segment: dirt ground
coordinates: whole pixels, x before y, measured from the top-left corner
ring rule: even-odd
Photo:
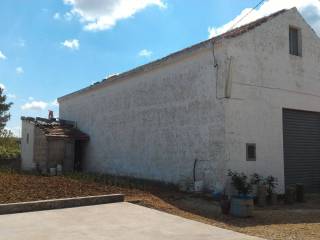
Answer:
[[[154,185],[145,185],[137,187],[127,184],[123,187],[115,186],[115,183],[111,183],[106,181],[98,183],[91,178],[83,178],[78,179],[70,176],[48,177],[5,172],[0,172],[0,203],[7,203],[36,200],[69,197],[94,195],[116,193],[124,193],[127,201],[166,212],[209,224],[243,233],[268,239],[285,239],[292,240],[309,239],[311,240],[320,239],[320,197],[315,195],[307,197],[307,202],[293,205],[285,205],[281,202],[277,205],[264,208],[256,208],[254,217],[243,219],[222,215],[218,203],[207,197],[184,193],[179,192],[175,189],[170,187],[162,187]]]

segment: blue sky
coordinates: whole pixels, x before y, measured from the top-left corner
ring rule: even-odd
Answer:
[[[225,31],[236,21],[244,15],[260,1],[253,0],[121,0],[1,0],[0,28],[1,32],[0,43],[0,84],[5,87],[5,93],[14,104],[11,110],[11,119],[7,127],[19,136],[21,116],[41,116],[46,117],[48,108],[58,114],[58,107],[55,100],[59,97],[71,92],[78,90],[115,73],[119,73],[151,61]],[[240,25],[283,8],[297,6],[313,27],[320,33],[320,4],[318,0],[307,0],[303,1],[289,0],[269,0],[243,20]]]

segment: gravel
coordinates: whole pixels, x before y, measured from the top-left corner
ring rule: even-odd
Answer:
[[[305,239],[316,240],[320,239],[320,197],[316,195],[312,196],[308,196],[306,203],[287,205],[280,203],[276,206],[271,206],[264,208],[256,208],[254,217],[244,219],[240,219],[229,216],[222,215],[218,203],[207,197],[178,192],[174,188],[151,185],[134,187],[129,185],[122,187],[116,186],[109,183],[101,183],[95,182],[91,179],[77,179],[66,176],[58,176],[52,177],[31,175],[6,172],[0,172],[0,203],[7,203],[48,199],[118,193],[122,193],[126,195],[126,201],[132,202],[141,205],[209,224],[243,233],[268,239],[281,239],[296,240]]]

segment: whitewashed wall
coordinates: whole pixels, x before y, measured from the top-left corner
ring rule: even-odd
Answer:
[[[24,170],[30,170],[34,169],[35,166],[33,161],[34,157],[34,124],[29,121],[25,120],[22,120],[22,125],[21,154],[21,168]],[[29,141],[27,144],[27,136],[29,133]]]
[[[320,112],[320,59],[319,40],[314,32],[305,22],[294,8],[250,31],[235,38],[216,43],[214,49],[208,45],[195,51],[189,51],[181,56],[175,56],[151,69],[131,74],[108,84],[102,84],[85,91],[58,99],[60,101],[60,118],[77,122],[79,128],[90,135],[90,141],[86,150],[85,167],[86,171],[94,171],[152,179],[175,183],[192,178],[193,163],[196,158],[209,161],[202,162],[200,174],[206,181],[206,186],[222,188],[226,177],[227,169],[242,171],[248,174],[256,172],[265,175],[273,175],[279,179],[278,192],[284,192],[283,133],[282,126],[282,108],[288,108]],[[302,57],[289,55],[289,25],[301,28],[302,34]],[[246,162],[246,143],[257,143],[257,162]],[[231,84],[231,99],[225,98],[228,77]],[[229,58],[231,58],[230,79],[228,74]],[[212,59],[215,54],[216,62]]]
[[[84,159],[85,169],[89,171],[95,171],[157,180],[174,183],[192,179],[194,159],[206,160],[199,163],[198,179],[205,179],[205,184],[211,187],[218,184],[222,177],[225,165],[224,160],[224,109],[221,101],[216,98],[216,76],[213,59],[212,48],[208,46],[185,54],[180,57],[175,56],[150,70],[132,74],[100,87],[96,86],[94,90],[59,99],[60,107],[60,118],[69,120],[76,121],[79,128],[91,136]]]
[[[280,184],[278,189],[279,193],[284,191],[283,133],[282,126],[282,108],[287,108],[320,112],[320,43],[318,38],[297,12],[293,9],[243,35],[229,41],[228,55],[233,57],[232,88],[231,100],[226,100],[226,120],[227,158],[229,168],[243,171],[249,174],[256,172],[265,175],[271,174],[277,177]],[[302,36],[302,57],[293,56],[289,54],[289,25],[301,28]],[[257,143],[257,162],[246,162],[246,143]]]

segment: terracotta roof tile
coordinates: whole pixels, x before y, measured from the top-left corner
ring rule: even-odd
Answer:
[[[89,136],[81,131],[77,128],[76,128],[72,122],[63,120],[55,120],[57,119],[50,120],[42,118],[35,118],[21,117],[22,120],[29,121],[33,122],[35,126],[42,130],[46,137],[51,138],[66,138],[78,140],[89,140]]]
[[[74,126],[66,125],[60,125],[44,124],[46,125],[41,124],[43,125],[38,125],[42,130],[48,138],[68,138],[78,140],[88,140],[89,138],[89,136],[78,129],[73,127]]]

